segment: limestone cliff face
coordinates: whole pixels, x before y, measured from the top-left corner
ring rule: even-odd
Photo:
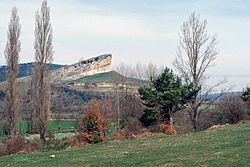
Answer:
[[[104,54],[106,55],[101,55],[90,59],[84,60],[81,61],[72,65],[67,66],[59,69],[53,72],[52,73],[52,80],[57,81],[75,80],[80,78],[86,76],[94,75],[100,73],[108,72],[112,70],[111,65],[112,59],[112,55],[110,54]]]

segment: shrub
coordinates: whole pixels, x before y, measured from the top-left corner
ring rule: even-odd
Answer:
[[[24,147],[25,149],[26,144],[28,141],[23,138],[19,136],[16,138],[17,139],[7,141],[6,145],[7,144],[8,155],[9,154],[13,154],[21,152],[24,152]]]
[[[48,139],[51,140],[55,138],[54,134],[50,131],[48,131],[46,135],[46,138],[50,138]]]
[[[209,128],[214,125],[223,124],[224,124],[224,115],[222,113],[215,110],[211,110],[213,111],[201,112],[200,117],[197,123],[197,131],[200,131],[205,130]]]
[[[18,136],[15,139],[2,142],[1,144],[0,142],[0,156],[13,154],[20,153],[27,153],[36,152],[40,150],[41,150],[42,146],[42,141],[41,143],[40,139],[36,138],[30,141],[23,138],[24,137]]]
[[[66,138],[64,138],[59,140],[55,139],[51,139],[47,140],[44,142],[43,143],[43,151],[59,150],[62,150],[68,147],[69,144],[68,143]]]
[[[197,123],[197,131],[201,131],[209,128],[214,125],[221,124],[223,124],[224,117],[221,112],[219,112],[212,108],[210,111],[206,111],[201,112]],[[194,132],[194,131],[191,120],[190,121],[189,115],[187,112],[181,111],[179,112],[177,112],[174,117],[175,117],[175,121],[174,123],[176,130],[178,134],[184,134]]]
[[[178,111],[180,112],[176,112],[174,116],[174,125],[178,134],[184,134],[193,132],[193,127],[188,113],[184,111]]]
[[[81,133],[78,134],[73,136],[68,137],[67,139],[68,147],[72,148],[85,146],[86,144],[87,143],[85,134]]]
[[[128,139],[128,137],[126,133],[125,129],[124,129],[111,133],[111,138],[119,140],[124,140]]]
[[[32,153],[33,152],[42,150],[42,142],[39,138],[35,138],[30,141],[30,145],[33,149]]]
[[[87,110],[86,117],[85,115],[79,125],[78,130],[79,133],[83,133],[79,136],[83,139],[80,139],[80,142],[85,141],[88,143],[96,143],[101,142],[105,140],[104,133],[104,132],[106,129],[106,124],[100,110],[99,102],[95,100],[90,102],[87,108]]]
[[[84,142],[80,143],[80,141],[78,139],[78,135],[73,135],[75,136],[71,136],[67,138],[68,147],[72,148],[77,147],[83,146],[81,144]]]
[[[141,132],[143,128],[141,122],[135,117],[130,117],[132,116],[124,118],[121,121],[122,128],[126,130],[124,131],[127,131],[134,134],[138,134],[141,133]]]
[[[237,97],[225,97],[221,99],[220,100],[217,104],[217,107],[218,111],[222,113],[224,121],[224,123],[230,123],[232,124],[237,123],[241,120],[246,119],[247,115],[247,110],[246,106],[244,102],[241,98],[236,96]]]
[[[176,134],[176,130],[175,130],[174,126],[173,126],[169,124],[168,124],[163,123],[159,125],[161,132],[168,135],[175,135]]]
[[[150,137],[155,135],[155,133],[149,132],[146,128],[142,129],[141,130],[141,131],[137,133],[133,133],[130,131],[127,130],[129,129],[124,128],[120,130],[112,133],[111,135],[112,139],[121,140],[132,139],[136,139],[141,138]]]
[[[0,143],[0,156],[3,156],[8,155],[8,151],[7,146],[5,143]]]

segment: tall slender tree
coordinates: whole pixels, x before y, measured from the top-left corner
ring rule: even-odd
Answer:
[[[189,104],[188,112],[193,125],[194,130],[197,131],[197,123],[201,113],[201,106],[206,99],[209,93],[216,87],[224,82],[220,82],[210,87],[205,87],[204,82],[207,76],[206,75],[207,70],[215,65],[214,63],[218,54],[216,47],[217,41],[217,36],[209,36],[207,32],[207,21],[200,19],[200,16],[192,13],[188,20],[184,22],[181,28],[179,44],[177,49],[177,56],[173,64],[179,72],[186,83],[194,83],[196,86],[201,88],[199,93]]]
[[[15,137],[16,133],[16,128],[18,120],[19,111],[18,110],[18,95],[17,78],[19,70],[19,55],[21,48],[21,43],[19,39],[20,34],[21,30],[20,21],[17,11],[17,7],[13,7],[11,11],[11,16],[8,28],[7,37],[7,42],[5,50],[5,55],[7,66],[7,76],[6,97],[6,107],[7,111],[6,114],[6,118],[10,132],[10,136],[12,140]]]
[[[33,111],[37,119],[36,123],[40,134],[40,139],[45,140],[45,135],[48,122],[50,109],[51,105],[51,92],[50,77],[50,73],[48,70],[47,64],[52,62],[54,52],[52,43],[53,39],[52,28],[50,20],[50,9],[46,0],[42,4],[40,11],[36,12],[35,36],[34,50],[35,48],[35,65],[32,80],[33,99],[32,97],[33,103]]]

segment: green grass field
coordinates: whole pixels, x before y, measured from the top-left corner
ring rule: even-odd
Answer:
[[[56,133],[61,132],[59,133],[68,132],[74,131],[76,122],[75,120],[62,120],[58,122],[55,120],[50,120],[49,123],[48,127],[48,131],[53,132],[51,133]],[[23,121],[20,123],[19,130],[20,132],[24,132],[29,130],[29,122],[27,121]],[[2,132],[3,125],[0,121],[0,132],[1,132]],[[0,133],[0,140],[1,138],[1,133]],[[27,135],[25,136],[29,136],[31,135]]]
[[[162,135],[161,134],[150,138],[121,141],[116,140],[88,146],[84,148],[70,149],[61,151],[47,152],[32,154],[22,154],[5,157],[0,158],[0,166],[7,167],[7,166],[16,167],[53,167],[57,166],[64,167],[103,166],[186,166],[224,166],[228,167],[233,166],[237,167],[241,166],[245,167],[250,165],[250,122],[236,125],[231,125],[221,128],[213,129],[191,134],[170,136]],[[55,158],[51,159],[48,157],[54,153]]]
[[[87,76],[80,78],[76,80],[70,81],[66,81],[65,83],[73,82],[80,83],[88,83],[86,82],[93,83],[106,83],[104,82],[112,83],[117,81],[115,80],[124,80],[124,78],[126,78],[125,80],[131,84],[135,86],[138,86],[138,83],[144,85],[145,83],[146,85],[148,81],[135,79],[136,78],[127,78],[118,73],[114,71],[110,71],[110,72],[101,73],[89,76]]]
[[[113,71],[109,72],[107,72],[94,75],[90,76],[83,77],[74,81],[75,82],[81,82],[85,83],[83,82],[97,83],[104,82],[108,82],[112,80],[112,75],[119,75],[121,77],[119,74]]]
[[[72,120],[62,120],[58,122],[55,120],[53,120],[49,122],[49,130],[52,131],[58,131],[59,129],[59,127],[60,125],[60,129],[63,130],[73,129],[75,125],[76,121]]]

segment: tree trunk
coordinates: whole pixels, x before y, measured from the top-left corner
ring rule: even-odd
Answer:
[[[40,139],[45,142],[46,141],[45,134],[45,130],[43,128],[40,132]]]
[[[193,122],[193,126],[194,132],[197,132],[197,121],[195,119]]]
[[[172,114],[171,116],[170,114],[169,122],[172,127],[173,127],[174,123]]]
[[[11,140],[15,139],[15,129],[13,125],[11,123],[10,128],[10,138]]]
[[[197,112],[194,112],[193,122],[192,120],[192,122],[194,131],[197,132],[198,128],[197,126],[198,118]]]

